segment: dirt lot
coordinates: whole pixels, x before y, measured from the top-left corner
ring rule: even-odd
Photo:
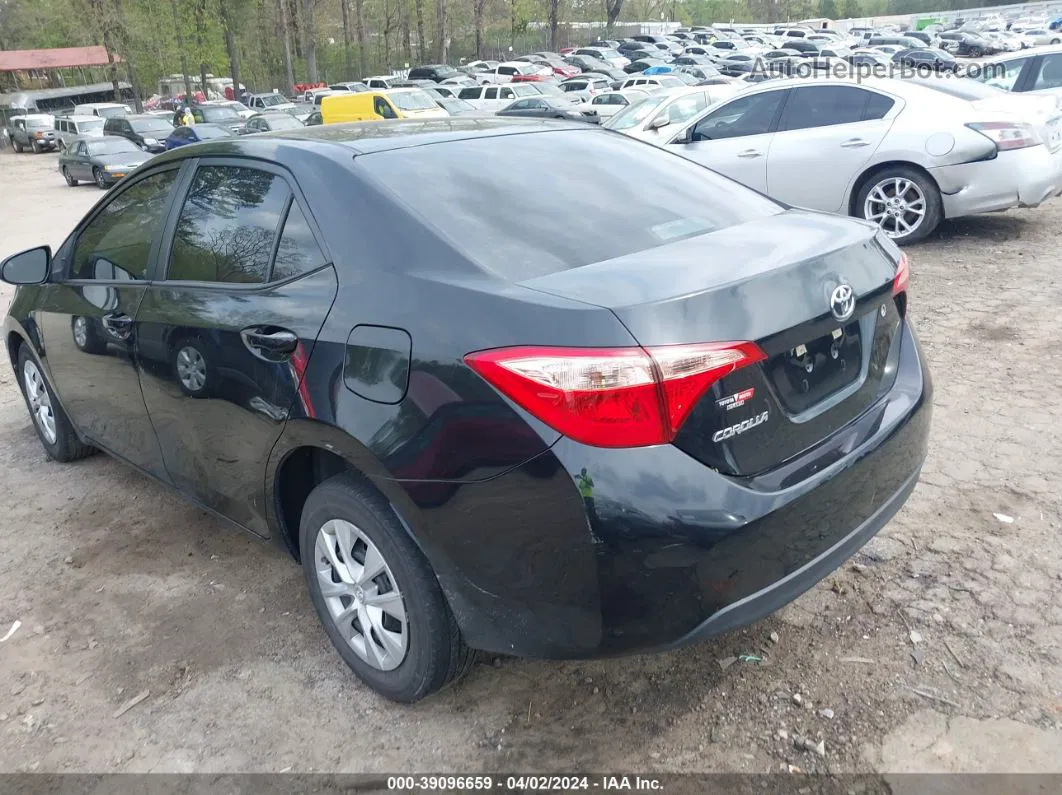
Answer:
[[[46,460],[6,360],[0,367],[0,638],[17,618],[23,626],[0,647],[0,771],[557,771],[778,771],[791,764],[810,771],[1062,771],[1062,555],[1059,551],[1062,390],[1062,200],[1047,207],[952,222],[929,242],[912,249],[911,310],[930,359],[936,386],[932,450],[921,482],[905,509],[854,561],[780,614],[743,631],[672,654],[589,663],[483,660],[464,682],[417,707],[397,707],[372,695],[346,670],[318,626],[297,567],[281,553],[195,510],[155,483],[100,455],[70,466]],[[55,156],[0,154],[0,256],[45,240],[56,245],[101,193],[94,187],[67,188],[55,170]],[[794,734],[823,742],[825,754],[794,748]],[[115,710],[145,690],[148,698],[117,718]],[[0,307],[6,307],[11,290],[0,287]]]

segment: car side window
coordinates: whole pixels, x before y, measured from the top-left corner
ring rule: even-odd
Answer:
[[[488,88],[484,93],[484,99],[498,99],[498,88]]]
[[[770,132],[773,121],[786,91],[775,90],[743,97],[726,104],[699,121],[692,130],[691,141],[716,140],[762,134]]]
[[[1062,88],[1062,53],[1046,54],[1042,56],[1039,68],[1030,90],[1037,90]]]
[[[509,107],[510,110],[523,110],[527,109],[531,107],[531,101],[526,99],[522,99],[512,103]]]
[[[792,92],[784,108],[779,126],[779,131],[791,131],[858,122],[863,121],[863,114],[868,98],[868,92],[860,88],[848,86],[813,86],[796,88]]]
[[[306,218],[297,201],[292,200],[279,242],[270,281],[279,281],[310,272],[326,264],[326,260],[307,222]]]
[[[231,283],[264,283],[268,278],[270,261],[276,234],[290,196],[290,190],[284,179],[268,171],[240,166],[202,166],[197,171],[185,199],[176,227],[167,273],[167,279]]]
[[[878,120],[883,118],[891,110],[895,103],[893,99],[884,95],[873,92],[867,92],[869,96],[863,115],[863,120]]]
[[[1032,56],[1018,58],[986,66],[979,74],[978,79],[987,84],[1006,91],[1013,91],[1024,68],[1030,61]]]
[[[86,143],[83,141],[78,144],[76,155],[83,156],[87,155],[87,148]]]
[[[481,89],[478,87],[467,87],[460,90],[458,97],[464,100],[479,99],[481,94]]]
[[[374,97],[374,109],[376,114],[386,119],[390,119],[397,118],[397,115],[389,103],[382,97]]]
[[[505,75],[513,75],[517,74],[517,69],[514,67],[508,67],[502,66],[498,68],[498,74]]]
[[[130,186],[111,199],[80,233],[74,249],[69,275],[70,279],[103,280],[141,280],[146,278],[153,239],[161,225],[166,207],[178,173],[178,169],[170,169],[147,177]]]

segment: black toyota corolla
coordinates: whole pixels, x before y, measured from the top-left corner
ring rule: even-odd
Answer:
[[[1,276],[19,288],[4,327],[4,340],[42,443],[52,458],[67,462],[104,449],[255,535],[278,540],[301,562],[312,601],[333,644],[358,677],[388,698],[414,702],[465,670],[473,649],[531,657],[579,658],[672,648],[755,621],[796,597],[854,553],[897,512],[915,485],[926,451],[931,389],[922,352],[906,315],[908,268],[901,251],[861,221],[787,208],[682,158],[614,133],[578,124],[477,118],[332,126],[196,145],[158,156],[104,196],[55,253],[39,248],[5,260]]]

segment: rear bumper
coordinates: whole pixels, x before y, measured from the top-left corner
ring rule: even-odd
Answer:
[[[1034,207],[1046,200],[1062,193],[1062,148],[1053,153],[1041,145],[1019,150],[1000,153],[992,160],[931,168],[930,172],[941,189],[945,217],[952,218],[1019,207]]]
[[[672,445],[626,450],[592,448],[564,439],[533,460],[487,482],[448,485],[445,497],[439,493],[440,484],[404,483],[405,491],[421,511],[405,518],[433,565],[467,642],[476,649],[531,657],[582,658],[672,648],[758,620],[798,596],[843,562],[894,516],[914,488],[926,453],[931,411],[931,385],[920,348],[910,326],[904,324],[894,384],[869,409],[821,444],[770,472],[750,479],[721,476]],[[581,496],[578,486],[584,468],[592,483],[588,497]]]

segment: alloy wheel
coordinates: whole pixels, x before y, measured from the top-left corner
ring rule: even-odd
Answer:
[[[40,431],[49,444],[55,444],[57,440],[56,424],[49,393],[39,370],[35,362],[27,359],[23,368],[23,382],[26,394],[30,404],[31,413]]]
[[[103,171],[97,168],[94,171],[95,181],[98,187],[102,188],[100,189],[106,188],[106,184],[104,176]]]
[[[409,645],[409,631],[405,602],[392,572],[381,552],[368,536],[352,523],[341,519],[334,519],[324,523],[316,535],[314,568],[319,588],[330,617],[348,645],[367,664],[381,671],[395,670],[405,658]]]
[[[83,350],[88,344],[88,322],[85,317],[80,316],[74,319],[73,330],[73,334],[74,340],[78,348]]]
[[[205,358],[199,350],[193,346],[187,346],[180,349],[176,357],[176,367],[178,376],[185,388],[191,392],[196,392],[202,389],[206,382],[207,375]]]
[[[870,190],[865,201],[863,214],[866,219],[877,224],[889,238],[905,237],[915,232],[923,223],[927,210],[927,199],[921,188],[914,181],[901,177],[890,177],[880,181]]]

